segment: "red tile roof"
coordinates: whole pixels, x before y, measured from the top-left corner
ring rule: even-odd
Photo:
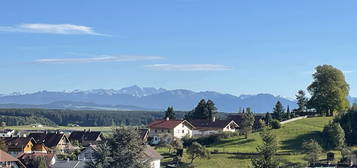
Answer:
[[[179,124],[184,123],[185,123],[191,127],[193,127],[192,124],[191,124],[185,120],[156,120],[152,122],[151,122],[148,127],[151,128],[168,129],[172,129],[179,125]]]

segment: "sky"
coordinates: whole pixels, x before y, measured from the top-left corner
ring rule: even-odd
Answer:
[[[171,89],[190,89],[196,91],[216,91],[235,95],[246,94],[268,93],[293,98],[298,89],[305,89],[312,81],[312,74],[316,66],[328,63],[343,71],[350,86],[350,95],[357,96],[357,7],[357,1],[303,0],[296,1],[276,0],[263,1],[219,0],[103,0],[64,0],[58,1],[38,0],[34,1],[2,0],[0,4],[0,93],[7,94],[14,92],[33,92],[43,90],[57,91],[81,89],[117,89],[133,85]]]

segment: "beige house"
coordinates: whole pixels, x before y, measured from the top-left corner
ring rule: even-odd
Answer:
[[[161,141],[165,141],[170,142],[175,138],[181,139],[185,136],[193,137],[192,136],[192,129],[193,131],[194,127],[192,124],[185,120],[171,120],[168,119],[164,120],[156,120],[150,123],[148,126],[150,130],[149,132],[149,136],[151,139],[150,143],[153,144],[157,144]]]

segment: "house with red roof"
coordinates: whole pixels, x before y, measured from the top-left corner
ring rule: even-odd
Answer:
[[[171,120],[168,119],[164,120],[156,120],[152,122],[148,125],[149,130],[150,128],[149,135],[151,139],[150,143],[153,144],[157,144],[161,141],[171,142],[174,138],[182,139],[185,135],[186,136],[192,137],[192,131],[194,127],[191,123],[185,120]]]

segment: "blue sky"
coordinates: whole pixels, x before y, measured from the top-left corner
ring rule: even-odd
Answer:
[[[217,0],[134,0],[127,1],[73,0],[50,1],[46,0],[30,1],[5,0],[0,2],[0,93],[23,92],[32,92],[40,90],[62,90],[108,88],[115,89],[132,85],[159,87],[170,89],[184,88],[199,91],[212,90],[236,95],[245,94],[270,93],[293,98],[298,89],[305,89],[312,80],[311,75],[315,66],[322,64],[330,64],[344,71],[351,88],[350,95],[357,96],[356,56],[357,52],[357,1],[300,0],[296,1],[277,0],[263,1]]]

